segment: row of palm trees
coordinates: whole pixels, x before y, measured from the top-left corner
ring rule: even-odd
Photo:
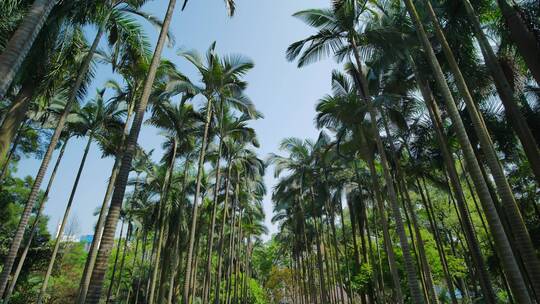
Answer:
[[[290,300],[294,303],[404,303],[436,303],[443,297],[449,302],[467,301],[533,303],[538,301],[540,267],[536,245],[530,237],[540,219],[537,214],[539,175],[535,163],[539,161],[538,130],[532,121],[538,112],[538,97],[528,93],[539,89],[534,64],[526,53],[540,45],[534,21],[528,19],[521,6],[502,1],[409,1],[369,1],[339,0],[327,9],[310,9],[294,14],[316,30],[315,34],[292,44],[287,51],[287,58],[302,67],[330,55],[345,63],[342,71],[334,71],[331,78],[333,92],[317,102],[316,126],[323,130],[316,142],[294,138],[284,139],[280,148],[287,154],[270,156],[279,182],[273,193],[275,220],[280,225],[279,240],[286,255],[281,264],[292,270],[296,286]],[[468,275],[459,275],[448,260],[460,258],[467,267]],[[448,232],[449,218],[458,218],[457,230]],[[451,210],[439,210],[443,200],[450,201]],[[437,252],[437,260],[430,260],[429,248]],[[493,21],[494,15],[504,21],[495,25]],[[435,276],[434,269],[440,269],[441,275]],[[456,239],[462,248],[456,251]],[[427,246],[433,240],[436,246]]]
[[[31,4],[26,1],[9,1],[2,5],[2,52],[0,63],[3,74],[0,97],[5,105],[2,111],[0,157],[6,172],[14,163],[11,158],[26,128],[52,133],[3,265],[0,277],[0,295],[6,303],[17,290],[17,281],[37,227],[67,144],[74,137],[86,137],[87,141],[47,268],[40,283],[38,303],[46,302],[50,291],[48,285],[63,247],[62,237],[72,205],[76,202],[76,192],[92,143],[98,143],[104,157],[113,156],[115,160],[102,203],[75,301],[79,303],[97,303],[101,301],[164,303],[178,302],[191,303],[196,297],[206,302],[249,302],[250,257],[256,239],[265,232],[261,202],[266,190],[262,181],[265,165],[256,155],[257,137],[249,122],[262,116],[244,93],[247,84],[242,78],[254,66],[250,60],[240,55],[218,56],[214,42],[204,56],[195,51],[183,51],[178,53],[198,70],[199,79],[192,81],[178,71],[173,63],[160,57],[166,42],[172,39],[169,29],[177,2],[170,0],[163,22],[140,10],[148,1],[38,1]],[[136,144],[148,110],[152,115],[146,122],[159,130],[165,139],[163,159],[158,164],[152,161],[151,155]],[[82,102],[92,81],[95,64],[107,64],[122,78],[122,82],[108,81],[89,102]],[[141,18],[160,27],[160,35],[153,53],[140,23]],[[40,190],[57,146],[61,147],[45,192]],[[97,28],[92,43],[87,43],[84,34],[89,25]],[[108,52],[99,49],[103,36],[107,37]],[[233,1],[225,1],[231,16],[236,6]],[[114,241],[120,220],[120,239]],[[31,216],[35,211],[35,220],[29,227]],[[135,173],[134,181],[129,179],[131,172]],[[126,195],[128,186],[133,190]]]

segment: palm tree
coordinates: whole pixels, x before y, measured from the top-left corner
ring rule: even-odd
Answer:
[[[128,44],[131,51],[136,54],[140,54],[145,51],[145,36],[141,34],[142,29],[130,15],[140,16],[159,27],[160,23],[154,17],[138,10],[145,1],[139,1],[133,5],[127,4],[123,1],[115,1],[111,4],[107,1],[97,1],[94,8],[87,8],[94,11],[86,12],[72,6],[77,6],[77,0],[65,6],[59,9],[59,16],[52,16],[60,20],[50,26],[53,29],[47,29],[52,33],[44,33],[42,40],[46,41],[35,46],[32,53],[33,58],[26,64],[42,64],[44,53],[50,50],[52,42],[47,43],[47,36],[61,36],[62,23],[64,19],[74,20],[80,23],[85,23],[93,19],[98,26],[98,30],[94,39],[94,45],[98,44],[104,34],[110,33],[108,41],[110,45],[116,49],[120,49]],[[32,97],[37,96],[37,89],[41,83],[50,81],[44,68],[37,74],[24,75],[21,89],[11,104],[8,110],[9,115],[0,128],[0,159],[4,159],[7,150],[17,130],[21,124],[30,106]],[[96,47],[89,49],[87,60],[81,63],[77,63],[77,68],[80,73],[80,78],[76,78],[72,88],[72,95],[68,96],[73,101],[80,92],[81,85],[84,89],[84,82],[88,76],[86,72],[91,71],[91,60],[96,51]],[[50,69],[57,70],[56,66],[69,59],[63,56],[53,62]],[[69,31],[69,23],[64,30]],[[86,4],[78,4],[84,8]],[[70,12],[72,16],[64,12]]]
[[[36,0],[29,10],[22,23],[15,32],[0,56],[0,74],[5,75],[0,82],[0,99],[3,99],[7,91],[26,56],[53,8],[57,2],[56,0]]]
[[[23,212],[8,253],[6,256],[3,269],[0,275],[0,294],[4,292],[14,261],[22,240],[24,232],[28,223],[29,218],[31,211],[38,196],[40,187],[57,144],[63,129],[64,129],[64,124],[71,109],[71,104],[66,102],[58,119],[58,123],[51,138],[49,145],[40,166]],[[82,35],[77,35],[66,48],[76,53],[84,50],[85,44]],[[82,77],[80,74],[75,76],[64,69],[64,73],[61,84],[67,84],[73,77],[80,78],[82,84]],[[61,95],[64,100],[69,100],[64,91]],[[85,57],[84,61],[92,58]],[[78,64],[78,61],[71,64]]]
[[[498,6],[502,14],[507,27],[510,32],[510,36],[527,65],[537,83],[540,84],[540,60],[537,55],[540,51],[540,45],[538,39],[535,35],[534,30],[527,24],[529,21],[524,19],[524,15],[521,8],[516,4],[512,3],[512,4],[505,0],[497,0]]]
[[[81,58],[74,55],[78,52],[84,52],[82,62],[74,61],[67,71],[59,69],[62,82],[58,86],[66,88],[70,88],[65,93],[67,101],[63,113],[58,119],[56,128],[50,140],[49,146],[41,164],[22,216],[19,225],[7,256],[4,265],[0,279],[0,295],[4,291],[14,260],[22,239],[22,236],[27,225],[30,211],[37,197],[44,176],[47,170],[53,151],[56,146],[70,110],[84,88],[83,84],[88,81],[89,75],[88,71],[100,41],[105,31],[105,25],[112,15],[120,21],[123,15],[118,13],[118,11],[113,9],[107,13],[104,24],[100,24],[98,31],[91,46],[86,50],[83,35],[80,31],[74,38],[76,38],[71,46],[74,51],[69,52],[62,52],[61,59],[66,59],[62,56],[69,56],[66,58]],[[114,43],[133,43],[134,46],[145,44],[140,42],[139,28],[135,28],[130,35],[122,35],[122,39]],[[3,160],[6,150],[2,150],[0,154]],[[68,75],[76,74],[70,77],[66,76],[62,76],[62,72]],[[10,140],[14,133],[6,132],[11,134]],[[130,39],[123,40],[125,37]],[[29,99],[24,102],[28,103]],[[11,124],[12,127],[16,124]]]
[[[350,154],[357,154],[366,161],[369,168],[371,179],[371,186],[374,193],[383,233],[383,239],[384,245],[387,251],[389,266],[393,281],[395,287],[400,286],[396,260],[393,249],[386,217],[384,210],[384,203],[381,186],[378,177],[375,164],[375,152],[376,148],[372,138],[371,134],[378,131],[372,129],[370,125],[364,121],[365,114],[365,107],[357,97],[356,89],[353,80],[341,73],[334,71],[332,77],[333,94],[326,96],[319,101],[316,108],[318,113],[316,119],[318,129],[324,127],[338,130],[339,138],[344,137],[336,143],[338,149],[337,153],[340,154],[339,149],[343,149],[348,143],[352,150]],[[399,287],[394,290],[397,301],[402,301],[402,296]],[[350,143],[345,142],[345,133],[350,132]]]
[[[376,131],[377,114],[373,106],[366,78],[362,70],[362,63],[358,47],[357,36],[358,19],[364,11],[364,6],[354,1],[345,0],[335,2],[333,9],[321,10],[308,10],[294,14],[319,30],[317,34],[292,44],[287,51],[288,60],[293,60],[299,56],[298,63],[300,67],[329,54],[332,49],[339,58],[344,58],[347,54],[352,53],[356,66],[355,79],[359,97],[364,101],[369,113],[372,129]],[[379,132],[374,132],[375,141],[381,160],[384,176],[389,193],[390,200],[398,234],[403,251],[409,288],[415,303],[423,303],[424,301],[418,285],[416,272],[409,249],[408,241],[405,232],[396,193],[383,144]]]
[[[96,257],[97,257],[97,246],[101,241],[102,233],[105,222],[105,218],[108,206],[119,171],[122,157],[125,147],[125,143],[129,130],[136,104],[136,99],[140,97],[141,91],[148,68],[145,55],[128,49],[114,53],[121,58],[120,62],[116,62],[118,58],[110,57],[106,59],[124,78],[126,85],[123,89],[117,82],[110,81],[106,84],[117,92],[114,98],[117,102],[123,102],[128,104],[128,109],[123,132],[117,136],[112,136],[105,138],[101,141],[105,154],[114,155],[115,159],[111,174],[99,214],[93,239],[81,281],[81,286],[78,298],[78,303],[84,303]],[[157,72],[157,78],[161,80],[154,84],[154,89],[159,91],[159,87],[163,85],[162,79],[171,77],[175,78],[183,76],[177,72],[175,67],[168,61],[162,60]]]
[[[221,184],[221,159],[223,156],[224,143],[230,138],[234,138],[239,143],[246,142],[251,143],[254,147],[258,147],[258,143],[256,137],[255,130],[247,126],[247,121],[251,118],[245,114],[242,117],[233,119],[229,114],[222,103],[218,110],[220,113],[217,123],[219,127],[218,135],[219,139],[218,148],[216,155],[215,168],[215,180],[212,203],[212,211],[207,243],[208,252],[207,255],[205,277],[203,289],[203,303],[208,303],[212,284],[211,263],[215,237],[214,233],[216,222],[218,200]],[[257,114],[254,118],[259,118],[258,112]]]
[[[178,151],[183,151],[190,146],[192,142],[188,136],[194,129],[194,124],[198,117],[190,106],[186,106],[181,103],[179,109],[176,108],[164,109],[167,113],[160,117],[154,116],[152,121],[154,125],[159,125],[170,128],[171,135],[168,135],[167,145],[170,151],[167,155],[167,170],[165,174],[160,196],[160,200],[158,209],[157,224],[159,235],[156,242],[156,251],[154,265],[149,292],[149,303],[154,303],[155,291],[158,278],[157,278],[160,262],[160,258],[165,236],[166,222],[166,206],[172,179],[172,176],[176,160]],[[162,301],[159,296],[158,301]],[[186,137],[183,136],[185,133]]]
[[[414,5],[411,0],[405,0],[405,3],[417,30],[418,35],[424,49],[427,53],[427,59],[435,75],[436,82],[444,97],[448,111],[454,125],[463,152],[478,193],[484,206],[484,211],[488,219],[504,270],[509,279],[510,287],[516,298],[519,302],[530,303],[530,298],[520,270],[516,261],[509,242],[488,190],[487,186],[472,148],[450,90],[425,31]],[[522,222],[514,222],[519,226],[523,223]],[[511,210],[514,207],[509,206]],[[500,164],[496,165],[500,168]]]
[[[63,217],[48,267],[40,292],[37,303],[42,303],[47,289],[49,279],[51,275],[59,248],[62,241],[63,234],[80,179],[92,142],[96,138],[108,136],[109,132],[114,129],[118,129],[121,124],[119,120],[124,111],[123,107],[118,107],[118,104],[111,102],[107,103],[103,97],[105,90],[101,90],[97,92],[97,97],[85,105],[81,110],[74,114],[71,121],[79,134],[88,136],[87,143],[81,161]]]
[[[218,267],[216,275],[214,302],[219,302],[219,290],[221,286],[222,248],[225,225],[228,208],[233,165],[234,164],[239,171],[239,166],[246,166],[245,171],[255,172],[255,169],[248,167],[247,161],[253,162],[255,160],[247,158],[248,155],[254,158],[254,154],[248,154],[241,156],[240,152],[246,153],[244,150],[248,144],[258,148],[258,143],[255,132],[252,128],[248,127],[247,123],[250,117],[245,115],[239,118],[233,118],[226,114],[221,116],[220,123],[218,154],[215,156],[220,158],[225,157],[228,161],[223,189],[225,193],[223,205],[222,218],[218,240]],[[212,213],[208,236],[207,247],[209,251],[207,255],[203,295],[203,301],[209,301],[212,287],[211,259],[213,251],[213,241],[215,237],[215,229],[219,194],[222,184],[219,182],[221,171],[216,160],[216,175],[212,205]],[[263,173],[259,171],[263,169],[259,168],[258,173]],[[250,165],[255,166],[256,162]],[[253,117],[258,118],[259,116]]]
[[[100,301],[102,289],[111,249],[114,243],[114,237],[119,216],[122,208],[122,204],[127,184],[128,175],[131,170],[131,163],[142,124],[144,115],[152,89],[157,71],[161,58],[161,54],[167,37],[167,33],[171,22],[176,0],[170,0],[160,33],[141,96],[141,98],[136,110],[134,120],[127,140],[126,145],[113,194],[102,235],[102,241],[99,248],[95,264],[90,281],[86,303],[97,303]]]
[[[255,111],[251,102],[243,93],[247,84],[240,78],[253,67],[253,63],[248,59],[238,55],[228,56],[221,58],[215,53],[215,43],[210,46],[206,56],[206,62],[204,63],[200,55],[194,51],[188,51],[180,54],[192,64],[193,64],[201,76],[204,87],[200,88],[188,82],[181,82],[173,83],[172,86],[179,88],[189,87],[191,92],[196,92],[203,95],[206,100],[206,115],[203,135],[198,160],[198,170],[196,182],[196,187],[192,212],[192,219],[186,263],[186,273],[184,285],[183,302],[187,304],[190,297],[190,291],[189,287],[191,283],[189,278],[192,276],[191,268],[195,238],[195,230],[197,229],[198,205],[200,193],[200,184],[207,148],[210,124],[213,116],[214,107],[214,103],[218,102],[225,105],[229,104],[241,111],[254,115]]]
[[[11,296],[17,283],[18,279],[30,248],[38,227],[40,220],[42,220],[42,214],[44,210],[45,204],[48,198],[60,164],[63,158],[66,147],[69,140],[69,137],[64,139],[64,143],[63,143],[58,155],[42,199],[41,201],[33,223],[31,227],[26,245],[22,252],[18,262],[17,267],[14,273],[8,288],[4,297],[5,302],[8,303]]]

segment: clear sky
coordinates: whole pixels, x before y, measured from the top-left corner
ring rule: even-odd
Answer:
[[[255,62],[255,68],[245,77],[249,83],[247,93],[266,118],[252,123],[258,134],[261,144],[259,154],[264,160],[269,153],[278,151],[279,142],[286,137],[315,138],[318,133],[313,124],[314,106],[318,99],[330,92],[330,71],[338,65],[330,59],[300,69],[285,59],[285,51],[289,44],[312,34],[313,30],[291,15],[299,10],[330,6],[330,0],[237,0],[237,11],[232,19],[227,17],[223,0],[191,0],[185,11],[180,13],[178,5],[170,28],[176,39],[176,45],[164,51],[163,57],[173,61],[181,71],[194,79],[198,79],[193,69],[181,58],[176,55],[177,49],[196,49],[203,53],[213,41],[217,41],[217,50],[219,54],[239,53],[249,57]],[[71,232],[79,235],[92,234],[96,218],[93,214],[101,204],[113,162],[112,158],[102,159],[100,151],[93,145],[75,197],[71,218],[78,230]],[[83,140],[73,140],[69,144],[44,212],[50,217],[49,228],[53,234],[62,216],[84,148]],[[156,135],[156,130],[145,126],[138,142],[147,150],[156,149],[154,155],[157,160],[161,155],[160,148],[163,138]],[[270,222],[272,215],[271,191],[274,184],[273,169],[269,168],[265,181],[269,191],[264,203],[267,218],[266,223],[272,233],[277,229]],[[88,97],[93,97],[96,88],[101,87],[105,81],[113,77],[109,67],[100,66]],[[143,10],[163,18],[168,0],[150,1]],[[35,175],[39,165],[38,160],[26,159],[21,162],[18,176]],[[156,28],[144,26],[154,46],[157,38]],[[88,30],[89,37],[94,30]],[[183,1],[178,0],[180,6]]]

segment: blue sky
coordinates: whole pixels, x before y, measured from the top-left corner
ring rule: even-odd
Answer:
[[[313,124],[314,106],[318,99],[330,92],[330,71],[338,65],[330,59],[300,69],[285,59],[285,51],[289,44],[314,32],[306,25],[291,15],[297,11],[309,8],[328,7],[330,0],[237,0],[237,10],[234,18],[228,18],[223,0],[191,0],[184,12],[176,11],[170,28],[176,39],[176,45],[164,51],[163,57],[173,61],[181,71],[194,79],[198,79],[193,69],[181,58],[176,55],[177,49],[196,49],[203,53],[213,41],[217,41],[217,51],[221,54],[238,53],[250,57],[255,63],[255,68],[245,77],[249,83],[247,93],[266,118],[252,123],[258,134],[261,144],[259,155],[265,159],[269,153],[278,152],[279,142],[286,137],[315,138],[318,133]],[[103,159],[95,144],[89,155],[75,198],[71,217],[76,223],[76,235],[92,234],[96,218],[93,214],[97,207],[101,204],[113,162],[111,158]],[[63,214],[84,146],[83,139],[70,141],[44,212],[50,217],[49,228],[53,233]],[[158,135],[155,129],[145,127],[139,138],[139,144],[148,150],[155,149],[156,161],[160,156],[160,146],[164,139]],[[271,167],[265,178],[269,192],[263,203],[267,217],[266,223],[272,233],[277,230],[270,222],[272,215],[271,191],[275,181]],[[100,66],[88,97],[93,97],[96,88],[102,87],[103,83],[113,77],[109,67]],[[39,160],[28,159],[21,162],[18,175],[35,175],[39,165]],[[168,1],[158,0],[149,3],[143,10],[162,18]],[[145,25],[146,31],[154,45],[157,38],[156,28]],[[87,34],[92,35],[93,30],[89,29]]]

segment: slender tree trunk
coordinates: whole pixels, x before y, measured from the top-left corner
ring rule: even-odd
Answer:
[[[392,210],[396,223],[396,230],[399,237],[403,253],[404,264],[408,280],[409,289],[414,303],[424,303],[422,294],[418,285],[418,279],[410,251],[410,248],[404,228],[396,193],[393,184],[390,170],[388,167],[388,162],[382,142],[377,126],[377,114],[371,102],[366,78],[361,71],[362,64],[356,42],[352,38],[352,47],[358,70],[356,74],[359,94],[366,102],[371,120],[371,128],[373,129],[376,145],[381,158],[381,163],[383,170],[383,175],[387,185]]]
[[[139,299],[141,288],[142,275],[145,273],[144,264],[146,256],[147,248],[147,243],[148,231],[145,231],[144,233],[142,247],[142,255],[139,269],[140,273],[138,279],[137,278],[137,283],[135,291],[135,299],[134,303],[139,303]]]
[[[64,214],[58,234],[50,260],[46,274],[40,290],[37,302],[39,304],[43,302],[46,292],[49,280],[52,273],[53,268],[60,245],[62,241],[63,234],[71,209],[72,205],[82,172],[84,168],[85,164],[91,145],[93,137],[90,133],[84,152],[73,186],[71,192]]]
[[[377,291],[375,293],[378,299],[385,302],[385,286],[384,282],[382,269],[377,269],[375,260],[374,251],[372,247],[371,236],[367,212],[367,207],[361,209],[363,209],[364,218],[366,219],[365,231],[367,236],[368,241],[369,253],[370,258],[372,267],[374,271],[374,276],[377,283],[378,287]],[[377,248],[377,253],[379,260],[379,266],[382,267],[382,265],[379,253],[378,239],[377,232],[375,232],[375,244]],[[374,222],[376,223],[376,216],[377,212],[373,211]]]
[[[415,211],[411,202],[408,191],[405,179],[401,171],[398,156],[393,144],[394,141],[393,136],[389,129],[385,115],[382,109],[381,109],[380,113],[386,133],[390,140],[390,150],[396,167],[395,168],[397,179],[398,192],[401,184],[403,204],[407,206],[403,208],[407,216],[407,209],[411,210],[410,211],[414,233],[411,230],[411,239],[414,248],[414,238],[416,241],[418,250],[419,266],[422,269],[421,274],[425,281],[425,286],[426,298],[429,303],[438,303],[437,293],[435,291],[430,267],[426,255],[424,245],[424,241],[421,235],[418,222]]]
[[[351,222],[351,226],[352,238],[353,247],[354,259],[355,267],[359,267],[362,263],[362,261],[360,257],[357,240],[357,229],[356,222],[357,218],[354,203],[349,200],[347,200],[347,202],[349,210],[349,218]]]
[[[374,131],[378,150],[381,157],[381,162],[386,183],[389,194],[392,210],[396,224],[396,231],[399,237],[403,253],[404,262],[408,280],[408,283],[412,298],[415,303],[424,303],[424,300],[418,284],[418,279],[410,251],[410,249],[402,220],[400,210],[392,180],[390,171],[380,136],[377,130],[376,121],[377,120],[375,111],[371,105],[371,101],[367,99],[371,120],[371,126]],[[364,88],[366,91],[367,87]]]
[[[480,26],[477,16],[475,16],[473,7],[468,0],[461,0],[464,4],[465,10],[472,24],[473,31],[478,40],[485,60],[492,74],[507,115],[511,124],[519,137],[530,164],[531,168],[535,174],[538,183],[540,184],[540,152],[533,136],[517,104],[515,95],[507,80],[502,69],[498,63],[497,58]],[[512,224],[511,228],[520,254],[525,265],[525,269],[531,284],[537,300],[540,300],[540,261],[537,255],[509,184],[505,176],[494,149],[489,138],[479,137],[485,157],[494,179],[498,193],[504,206],[504,210],[509,219]],[[512,282],[512,277],[508,279]]]
[[[533,32],[531,32],[525,21],[520,15],[519,11],[510,5],[507,0],[496,0],[501,11],[507,26],[510,32],[510,37],[514,42],[519,52],[523,58],[532,75],[540,86],[540,55],[540,45]]]
[[[534,174],[538,184],[540,185],[540,152],[536,141],[518,104],[519,98],[511,86],[488,40],[483,31],[473,8],[468,0],[462,0],[468,17],[472,25],[473,32],[479,43],[486,64],[491,73],[496,88],[505,109],[505,113],[512,127],[519,138],[530,165],[531,169]],[[436,26],[436,32],[443,46],[443,50],[449,62],[457,81],[458,88],[464,97],[470,112],[474,103],[468,92],[467,87],[451,51],[440,28],[430,4],[428,8]],[[500,164],[490,161],[490,158],[494,158],[493,148],[486,147],[487,143],[493,145],[487,136],[478,136],[483,150],[485,150],[488,163],[500,192],[507,186],[496,181],[502,172],[500,168]],[[540,65],[540,59],[536,58],[536,60]],[[534,57],[540,57],[537,53]],[[510,191],[511,195],[511,190],[507,189],[506,192]],[[529,50],[533,47],[529,45]],[[480,130],[475,128],[477,132]],[[538,270],[540,270],[540,263]]]
[[[345,228],[345,222],[344,218],[343,209],[340,200],[339,210],[341,223],[342,227],[342,240],[344,251],[345,263],[347,271],[347,285],[348,289],[350,292],[350,294],[347,294],[347,299],[349,304],[352,304],[352,299],[354,295],[352,290],[351,281],[350,267],[348,262],[350,253],[347,249],[347,245],[348,241],[346,235]]]
[[[14,289],[23,266],[26,259],[27,254],[31,246],[34,237],[38,227],[39,221],[41,220],[43,211],[51,189],[56,176],[56,174],[63,156],[69,139],[66,139],[62,146],[58,156],[48,183],[42,200],[34,221],[30,229],[29,238],[18,262],[16,270],[10,283],[8,289],[4,298],[5,303],[8,303]]]
[[[479,114],[471,115],[473,122],[477,121],[475,128],[488,164],[494,177],[497,189],[504,205],[508,207],[503,209],[513,224],[510,228],[516,240],[516,244],[524,262],[526,272],[536,295],[540,295],[540,264],[534,248],[511,189],[499,163],[495,150]],[[509,119],[520,139],[540,185],[540,152],[532,134],[515,100],[512,89],[509,84],[487,39],[481,29],[472,7],[469,2],[465,0],[465,9],[473,25],[474,32],[479,41],[486,62],[492,73],[497,88]],[[443,50],[458,81],[458,87],[465,98],[469,112],[474,111],[475,105],[451,51],[439,26],[438,21],[429,2],[428,11],[436,28],[436,32],[443,45]]]
[[[120,267],[118,277],[118,285],[114,294],[114,297],[115,301],[118,301],[118,298],[122,284],[122,276],[124,268],[125,260],[128,249],[129,239],[131,238],[132,230],[132,226],[131,222],[128,222],[128,229],[125,240],[123,249],[122,256],[120,263]],[[113,287],[112,281],[111,283],[111,287]]]
[[[129,282],[128,291],[126,297],[125,296],[126,303],[129,303],[130,298],[132,289],[133,279],[133,274],[135,273],[136,267],[137,257],[139,245],[140,238],[139,235],[140,231],[138,227],[135,232],[135,237],[136,241],[135,246],[135,250],[131,268],[131,274],[129,277]],[[118,298],[120,288],[117,291],[117,295],[116,295]]]
[[[372,181],[372,185],[375,198],[377,205],[378,212],[380,215],[380,220],[383,231],[383,241],[387,254],[389,265],[390,270],[392,277],[394,288],[393,292],[396,303],[403,303],[403,296],[401,290],[400,279],[398,274],[397,265],[390,235],[388,227],[388,223],[387,218],[385,214],[385,209],[380,188],[378,177],[375,167],[374,161],[371,156],[367,161]]]
[[[168,296],[168,304],[171,304],[173,301],[173,294],[175,293],[174,289],[179,289],[179,286],[173,286],[174,281],[177,274],[178,274],[178,278],[176,279],[179,283],[181,280],[180,276],[182,272],[181,267],[182,256],[184,252],[180,250],[181,238],[182,234],[182,225],[178,225],[176,233],[177,233],[177,241],[176,248],[179,252],[175,257],[176,259],[174,267],[174,271],[171,272],[171,276],[170,280],[171,284]],[[190,168],[191,154],[185,157],[183,177],[181,188],[181,194],[184,199],[186,198],[186,189],[188,174],[189,166]],[[181,207],[179,207],[178,212],[178,219],[182,218],[185,210]]]
[[[428,219],[435,241],[439,256],[440,261],[443,271],[448,290],[451,298],[452,304],[458,304],[453,283],[452,278],[449,271],[445,252],[441,240],[440,235],[436,226],[434,218],[431,215],[430,209],[419,181],[417,178],[416,182],[421,198],[424,207],[427,211]]]
[[[239,200],[238,196],[239,192],[239,183],[237,180],[236,188],[235,203],[233,207],[231,222],[231,230],[229,238],[228,261],[227,269],[226,288],[226,304],[230,304],[231,277],[233,264],[234,252],[236,220],[236,212],[235,207],[239,204]]]
[[[455,165],[455,161],[450,151],[445,134],[443,132],[443,126],[440,111],[437,105],[434,101],[433,96],[428,84],[418,72],[415,65],[415,74],[421,91],[427,106],[428,112],[435,128],[436,137],[444,159],[446,169],[449,175],[452,189],[457,201],[459,213],[463,223],[463,228],[466,240],[471,252],[471,256],[479,274],[480,284],[485,298],[488,303],[495,303],[496,296],[492,288],[492,284],[484,262],[480,248],[468,209],[466,200],[463,189],[461,185]]]
[[[320,234],[320,230],[317,224],[317,219],[314,219],[315,231],[316,239],[317,243],[316,247],[317,255],[317,262],[319,274],[320,279],[319,280],[321,291],[321,303],[328,303],[329,301],[328,294],[327,294],[325,278],[324,274],[324,270],[322,254],[321,245]]]
[[[241,250],[243,239],[242,232],[243,228],[242,221],[242,216],[243,210],[241,210],[240,215],[237,243],[235,250],[235,260],[234,258],[235,263],[234,284],[234,288],[233,303],[238,303],[238,284],[240,272]]]
[[[198,252],[202,250],[203,245],[199,245],[200,241],[200,237],[196,237],[194,255],[192,267],[193,271],[191,272],[190,285],[190,291],[192,291],[192,294],[195,295],[197,290],[197,273],[199,261],[199,256]]]
[[[17,131],[20,131],[22,125],[25,119],[26,115],[31,103],[31,99],[35,90],[35,84],[33,80],[26,80],[23,84],[14,100],[13,100],[4,116],[5,117],[0,127],[0,160],[5,167],[7,167],[9,161],[9,157],[6,157],[11,143],[14,141]],[[2,174],[0,181],[4,179],[4,174]]]
[[[324,250],[323,252],[324,256],[324,260],[326,271],[328,285],[329,303],[333,304],[337,303],[337,297],[335,293],[335,289],[336,283],[334,279],[334,274],[336,274],[332,271],[331,258],[332,260],[331,253],[326,244],[324,229],[324,222],[321,217],[321,245]]]
[[[218,252],[218,268],[216,276],[215,289],[215,293],[214,304],[220,304],[220,293],[222,270],[223,248],[224,238],[224,234],[228,209],[230,180],[231,178],[232,162],[232,158],[229,158],[228,165],[226,180],[225,189],[225,197],[223,205],[222,218],[219,237]],[[239,172],[237,176],[239,178]]]
[[[2,168],[0,174],[0,190],[3,181],[7,174],[9,169],[9,165],[15,153],[19,143],[21,135],[21,131],[24,126],[24,123],[19,129],[10,149],[3,163],[2,164]]]
[[[463,176],[472,198],[475,210],[479,217],[482,225],[483,230],[487,237],[489,245],[492,251],[496,253],[496,248],[495,246],[487,225],[484,218],[484,214],[482,213],[477,200],[468,176],[466,173],[465,168],[459,156],[458,155],[457,159],[461,169],[463,173]],[[504,287],[507,292],[510,299],[512,299],[511,292],[508,283],[508,281],[501,267],[500,263],[497,263],[497,269],[503,279]],[[469,212],[470,214],[470,209]]]
[[[305,304],[309,303],[311,304],[310,299],[310,294],[309,289],[307,275],[308,277],[305,259],[302,252],[300,250],[299,255],[299,261],[301,268],[301,276],[303,292],[303,299]]]
[[[100,299],[109,257],[114,241],[114,236],[127,184],[128,177],[131,169],[131,164],[137,143],[147,105],[152,89],[157,70],[160,63],[161,55],[164,46],[174,10],[176,0],[170,0],[152,60],[149,69],[142,94],[128,139],[124,155],[123,154],[121,165],[104,228],[102,239],[91,278],[86,303],[98,303]]]
[[[85,264],[85,266],[79,287],[79,292],[77,300],[77,304],[83,304],[85,301],[92,273],[95,263],[97,255],[97,251],[102,238],[102,234],[108,207],[108,203],[111,198],[119,171],[122,158],[122,152],[119,152],[116,156],[105,194],[100,211],[94,232],[94,236],[91,244]],[[125,139],[127,135],[129,125],[133,112],[135,103],[133,100],[128,109],[121,142],[119,143],[120,147],[119,151],[123,151]]]
[[[432,274],[430,266],[426,255],[425,248],[425,244],[420,231],[418,220],[416,215],[416,211],[411,203],[411,199],[409,195],[406,187],[406,183],[403,176],[399,173],[400,177],[404,196],[403,198],[406,205],[410,212],[414,234],[411,234],[411,238],[415,238],[416,239],[420,263],[425,281],[426,285],[427,293],[427,298],[429,303],[438,303],[437,293],[434,286]],[[399,180],[398,182],[398,188],[399,186]]]
[[[106,303],[108,304],[110,300],[115,281],[117,267],[118,263],[118,259],[120,255],[123,231],[125,224],[125,220],[123,219],[122,221],[120,233],[119,238],[117,244],[115,257],[113,265],[113,269],[111,275],[108,291],[107,290]],[[126,236],[126,243],[127,241],[127,234]]]
[[[188,249],[188,253],[186,261],[186,278],[191,278],[191,267],[193,256],[193,250],[195,238],[195,231],[197,227],[198,206],[200,193],[202,173],[203,173],[209,130],[212,114],[212,101],[208,100],[207,110],[203,138],[199,155],[198,170],[196,181],[196,189],[194,197],[190,235]],[[190,296],[191,293],[189,288],[191,281],[187,279],[184,284],[183,304],[189,304]]]
[[[432,48],[414,5],[411,0],[404,0],[408,10],[415,24],[416,29],[427,56],[428,61],[435,75],[435,79],[440,88],[445,100],[448,112],[454,125],[458,140],[464,152],[472,176],[474,176],[475,186],[480,197],[483,197],[484,210],[489,221],[491,228],[498,250],[499,256],[504,266],[505,271],[508,275],[512,290],[515,294],[517,300],[521,303],[530,303],[530,298],[524,281],[505,232],[480,170],[480,166],[476,159],[454,100],[443,73]]]
[[[149,299],[149,304],[154,304],[154,297],[157,280],[158,272],[161,259],[161,254],[166,225],[165,219],[166,215],[165,213],[165,209],[167,202],[170,185],[171,176],[172,176],[176,159],[177,148],[178,142],[175,137],[174,142],[172,149],[172,154],[168,168],[165,176],[160,199],[158,215],[159,234],[156,251],[156,256],[154,260],[153,267],[150,290]],[[162,301],[159,298],[158,301]]]
[[[19,69],[31,48],[35,40],[53,8],[57,2],[56,0],[35,0],[33,4],[24,18],[22,23],[18,28],[10,39],[5,48],[0,56],[0,75],[4,75],[0,79],[0,99],[3,99],[7,92]],[[0,154],[3,156],[5,152]]]
[[[12,269],[14,261],[20,246],[30,215],[32,209],[39,194],[40,188],[48,167],[50,161],[64,127],[64,125],[73,105],[76,101],[77,94],[87,72],[94,54],[100,41],[104,31],[103,27],[100,27],[91,47],[82,64],[78,72],[74,85],[71,89],[63,112],[58,121],[54,132],[37,174],[27,201],[24,208],[19,224],[7,255],[6,256],[2,271],[0,275],[0,294],[4,293],[10,273]],[[0,75],[7,75],[1,73],[0,71]],[[0,96],[3,94],[0,91]]]
[[[218,200],[219,189],[221,174],[221,169],[220,164],[222,151],[223,139],[223,134],[221,134],[218,150],[218,157],[216,163],[216,179],[214,189],[214,194],[212,206],[212,211],[210,227],[208,235],[208,251],[206,263],[205,282],[203,289],[203,299],[202,303],[206,304],[209,302],[211,282],[212,274],[211,276],[213,246],[214,234],[216,220],[216,216]],[[221,115],[220,119],[223,119],[223,109],[221,109]],[[221,108],[223,108],[223,103],[221,103]]]

